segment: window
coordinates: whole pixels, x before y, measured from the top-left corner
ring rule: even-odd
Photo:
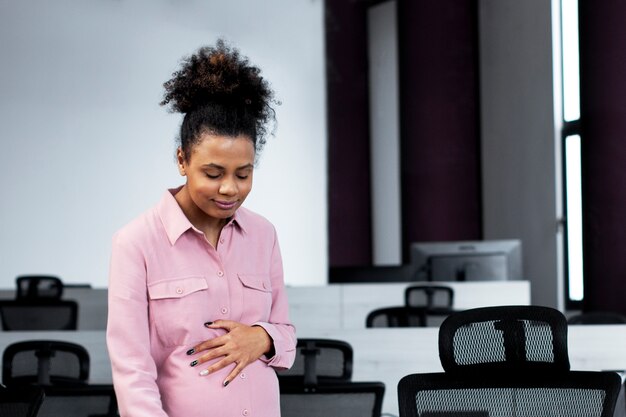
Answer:
[[[583,216],[581,162],[581,144],[583,139],[580,133],[580,105],[579,50],[578,15],[578,0],[561,0],[561,22],[563,101],[563,115],[564,121],[562,135],[563,146],[564,182],[565,241],[566,301],[569,306],[574,306],[582,301],[584,292],[583,279],[583,264],[584,260],[582,222]]]

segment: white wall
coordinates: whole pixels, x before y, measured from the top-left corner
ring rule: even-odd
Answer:
[[[323,4],[321,0],[232,0],[225,2],[149,0],[119,1],[85,0],[0,1],[0,182],[4,197],[0,204],[0,287],[12,287],[17,274],[38,273],[56,274],[68,282],[89,282],[98,288],[106,285],[111,235],[124,224],[156,203],[166,188],[181,185],[173,157],[180,116],[167,113],[159,104],[163,84],[178,67],[180,58],[223,35],[254,62],[261,67],[283,104],[277,110],[278,125],[275,138],[270,137],[255,175],[255,187],[246,205],[269,218],[279,230],[288,284],[303,285],[325,284],[327,271],[327,228],[325,87],[323,37]]]
[[[553,0],[483,0],[479,3],[481,112],[484,239],[521,238],[523,246],[523,264],[525,278],[531,281],[531,298],[533,303],[563,309],[562,236],[558,220],[562,215],[560,189],[560,157],[558,127],[560,119],[560,80],[554,70],[560,64],[554,60],[553,28],[559,17],[553,14]]]

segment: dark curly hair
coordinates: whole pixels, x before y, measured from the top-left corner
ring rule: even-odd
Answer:
[[[268,122],[275,122],[275,112],[271,104],[281,104],[274,99],[274,94],[268,82],[261,77],[259,68],[251,65],[246,57],[242,57],[238,50],[227,45],[221,38],[214,47],[202,47],[194,54],[182,60],[182,68],[175,72],[170,80],[164,83],[165,93],[160,105],[169,107],[170,111],[185,114],[180,130],[180,144],[185,158],[188,162],[193,147],[204,133],[229,136],[245,135],[251,139],[258,154],[266,141]]]

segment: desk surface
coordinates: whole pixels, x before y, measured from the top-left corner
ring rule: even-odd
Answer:
[[[398,415],[396,386],[400,378],[411,373],[441,372],[437,343],[438,328],[421,328],[397,329],[342,329],[299,332],[298,337],[322,337],[343,340],[351,344],[354,350],[353,381],[383,381],[387,387],[382,412]],[[626,344],[626,325],[603,326],[570,326],[568,341],[570,361],[572,370],[626,370],[626,355],[623,348]],[[91,383],[100,384],[111,383],[111,371],[105,341],[105,331],[80,331],[76,332],[8,332],[0,333],[0,348],[2,352],[6,346],[17,341],[39,339],[64,340],[82,344],[89,351],[91,359]]]
[[[404,304],[404,291],[407,286],[415,284],[428,285],[428,282],[407,282],[401,283],[351,284],[334,284],[323,286],[301,287],[287,287],[291,319],[298,329],[304,331],[334,328],[355,329],[364,328],[367,314],[377,308]],[[454,309],[459,310],[492,305],[530,305],[530,285],[528,281],[486,281],[484,282],[469,282],[431,283],[435,285],[447,285],[454,289]],[[64,290],[63,298],[76,300],[79,304],[78,330],[102,330],[106,329],[107,311],[107,289],[73,288],[69,287]],[[14,290],[0,290],[0,298],[7,299],[14,298]]]

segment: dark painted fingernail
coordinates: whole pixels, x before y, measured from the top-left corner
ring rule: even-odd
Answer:
[[[186,353],[187,355],[191,355],[195,353],[195,349],[193,348],[191,349],[189,349]]]
[[[204,325],[205,326],[207,327],[213,324],[213,322],[209,321],[210,322],[205,322]]]
[[[224,388],[225,387],[229,384],[229,381],[224,381],[223,384]]]
[[[195,360],[189,364],[191,365],[189,366],[193,367],[197,365],[199,363],[197,362],[199,361]]]

